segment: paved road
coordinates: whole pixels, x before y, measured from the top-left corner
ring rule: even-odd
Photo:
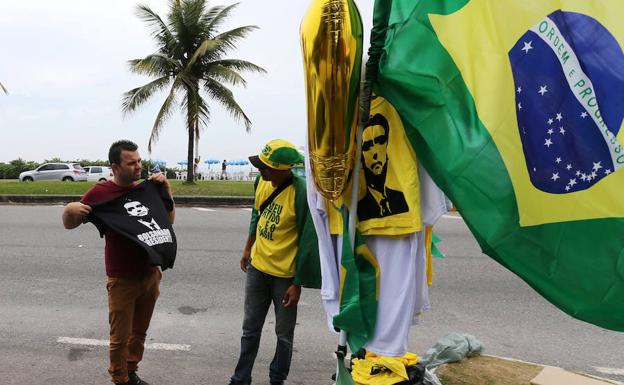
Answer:
[[[107,347],[80,344],[107,340],[107,321],[103,258],[103,242],[92,225],[85,225],[73,231],[65,231],[60,224],[61,206],[0,206],[0,375],[2,384],[107,384]],[[448,332],[470,332],[483,342],[487,353],[565,367],[624,381],[623,334],[609,331],[572,319],[542,299],[520,280],[481,253],[460,218],[443,218],[436,229],[443,240],[442,247],[447,254],[445,259],[435,261],[435,274],[431,297],[433,307],[425,316],[422,324],[413,328],[410,342],[413,352],[422,353]],[[170,344],[146,352],[140,372],[152,385],[226,384],[237,358],[241,323],[243,274],[238,267],[241,246],[245,238],[249,211],[242,209],[204,209],[182,208],[178,211],[176,227],[179,241],[178,259],[173,270],[165,272],[161,295],[148,337],[150,343]],[[328,331],[317,291],[310,290],[303,293],[290,384],[309,385],[330,384],[328,378],[334,366],[332,354],[337,338]],[[256,384],[266,381],[274,344],[273,319],[270,314],[255,371]],[[595,368],[609,368],[616,374],[606,375]]]

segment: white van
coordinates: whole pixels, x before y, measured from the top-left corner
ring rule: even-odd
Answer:
[[[87,181],[92,181],[103,182],[109,180],[113,178],[113,174],[111,168],[106,166],[88,166],[83,168],[87,174]]]

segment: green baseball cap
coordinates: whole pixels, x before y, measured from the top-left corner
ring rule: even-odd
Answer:
[[[285,140],[279,139],[275,139],[267,143],[263,148],[260,154],[251,156],[249,158],[250,163],[260,170],[268,168],[271,168],[279,170],[288,170],[297,165],[303,163],[304,159],[302,154],[297,150],[293,144]]]

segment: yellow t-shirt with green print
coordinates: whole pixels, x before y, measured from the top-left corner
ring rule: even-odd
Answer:
[[[251,263],[253,267],[267,274],[284,278],[295,277],[295,258],[297,251],[297,241],[298,236],[296,224],[295,203],[295,187],[291,184],[278,195],[268,206],[258,219],[255,242],[251,252]],[[260,179],[256,190],[254,207],[257,211],[262,204],[272,193],[275,189],[270,182]]]

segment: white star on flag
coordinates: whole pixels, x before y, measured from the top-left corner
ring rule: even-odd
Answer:
[[[562,119],[562,115],[561,113],[557,113],[556,118],[556,120],[561,121]]]
[[[546,132],[550,135],[552,135],[554,131],[552,130],[554,129],[550,129]]]
[[[604,171],[605,175],[609,175],[611,172],[611,170],[609,169],[607,169]]]
[[[557,163],[561,163],[562,159],[559,157],[557,157],[555,162]]]
[[[587,112],[582,112],[580,116],[580,117],[584,119],[585,118],[588,116]]]
[[[597,173],[594,171],[592,171],[591,175],[593,180],[594,179],[597,177]]]
[[[596,163],[595,162],[591,162],[593,163],[593,170],[596,171],[600,169],[601,167],[602,169],[601,161],[600,161]]]
[[[545,143],[544,145],[548,147],[549,147],[553,144],[551,140],[552,139],[546,139]]]
[[[554,182],[555,181],[560,178],[558,174],[559,173],[553,173],[551,178]]]
[[[580,176],[581,174],[580,170],[577,170],[576,172],[576,176]]]
[[[573,185],[577,184],[576,179],[570,179],[569,184],[571,186],[575,186]]]
[[[571,170],[572,167],[571,164],[568,164],[566,167],[567,170]]]
[[[566,130],[562,127],[561,126],[559,132],[563,135],[564,135],[566,131],[564,131]]]
[[[580,176],[581,180],[585,181],[587,180],[587,176],[584,174],[583,174]]]
[[[524,42],[524,47],[521,49],[526,52],[524,53],[527,54],[530,49],[533,49],[532,45],[532,41],[528,42]]]
[[[522,92],[522,88],[520,87],[517,88],[517,93],[521,93]]]
[[[570,186],[566,186],[565,189],[567,191],[571,190],[570,189]]]
[[[548,92],[547,87],[548,86],[540,86],[540,90],[537,92],[541,94],[542,97],[545,93],[547,93]]]
[[[518,103],[518,109],[521,110],[522,108],[522,107],[521,103]]]
[[[549,118],[547,122],[550,126],[554,121],[552,118]]]

